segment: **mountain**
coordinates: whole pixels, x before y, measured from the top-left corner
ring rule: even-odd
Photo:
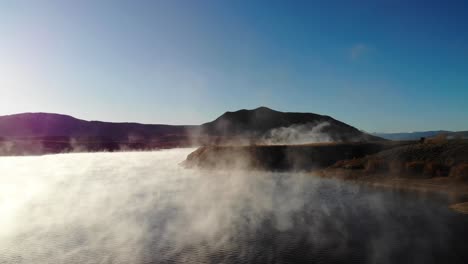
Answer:
[[[468,139],[468,131],[460,131],[456,132],[452,132],[447,134],[448,137],[451,138],[459,138]]]
[[[163,136],[174,135],[184,135],[192,126],[154,125],[134,123],[119,123],[95,121],[86,121],[65,115],[46,113],[25,113],[5,116],[0,116],[0,136],[6,138],[50,137],[96,138],[105,138],[109,140],[120,141],[125,141],[133,139],[138,139],[147,140]]]
[[[133,123],[119,123],[95,121],[86,121],[65,115],[45,113],[25,113],[5,116],[0,116],[0,155],[34,155],[50,153],[58,153],[76,151],[105,151],[128,150],[145,150],[161,148],[171,148],[191,145],[189,132],[193,126],[152,125]]]
[[[440,131],[429,131],[411,132],[391,133],[373,133],[373,135],[387,139],[392,140],[417,140],[423,137],[427,138],[436,136],[440,134],[452,132],[450,131],[438,130]]]
[[[373,133],[373,135],[390,140],[417,140],[423,137],[425,138],[429,138],[434,137],[438,135],[444,134],[445,135],[449,138],[454,138],[459,137],[464,138],[468,138],[468,131],[459,131],[457,132],[441,130],[436,130],[438,131],[427,131],[413,132],[391,133]]]
[[[208,135],[222,135],[226,137],[245,137],[254,139],[277,135],[296,136],[295,132],[305,134],[315,130],[316,134],[326,135],[327,141],[379,141],[383,139],[363,132],[349,125],[328,116],[311,113],[279,112],[265,107],[260,107],[252,110],[241,110],[233,112],[226,112],[215,120],[201,125],[200,128],[201,134]]]
[[[120,123],[82,120],[66,115],[46,113],[28,113],[0,116],[0,155],[12,155],[54,153],[73,151],[99,151],[104,150],[111,151],[125,149],[145,149],[183,147],[198,145],[224,144],[251,143],[259,143],[266,144],[279,142],[270,139],[285,136],[286,143],[291,144],[331,141],[381,141],[381,138],[364,133],[351,126],[327,116],[309,113],[287,113],[277,111],[264,107],[251,110],[241,110],[234,112],[227,112],[215,120],[198,126],[179,126],[156,124]],[[297,141],[298,136],[302,136],[301,141]]]

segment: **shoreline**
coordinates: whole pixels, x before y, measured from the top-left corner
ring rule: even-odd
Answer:
[[[358,171],[351,171],[344,169],[334,169],[326,168],[328,169],[318,170],[311,173],[320,177],[337,179],[376,186],[408,190],[414,190],[424,192],[437,192],[456,195],[468,195],[468,184],[453,179],[449,177],[440,177],[413,179],[415,178],[405,177],[405,175],[399,176],[388,173],[375,173],[371,175]]]
[[[354,172],[343,169],[329,169],[317,170],[319,171],[311,172],[312,176],[328,179],[335,179],[356,184],[369,186],[369,187],[421,193],[438,194],[446,195],[448,199],[447,207],[455,212],[468,215],[468,184],[454,180],[448,177],[437,177],[426,179],[413,179],[406,177],[398,176],[386,173],[378,173],[371,175],[367,175],[361,172],[352,171]]]

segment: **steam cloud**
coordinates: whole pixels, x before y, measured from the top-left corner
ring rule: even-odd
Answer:
[[[417,199],[397,200],[389,199],[392,195],[366,191],[357,186],[312,177],[306,174],[286,174],[236,170],[226,171],[208,171],[183,168],[177,165],[194,149],[177,149],[155,152],[101,153],[79,153],[30,157],[5,157],[0,159],[0,263],[159,263],[170,260],[176,263],[227,263],[238,260],[257,262],[282,262],[278,252],[289,252],[302,243],[313,245],[295,254],[301,256],[326,252],[335,257],[352,250],[351,241],[362,240],[355,234],[360,233],[368,251],[362,253],[364,261],[383,264],[396,249],[392,245],[400,244],[403,248],[410,245],[419,253],[415,262],[423,262],[431,257],[423,254],[428,248],[414,246],[416,238],[427,242],[437,236],[436,248],[446,248],[448,238],[445,220],[447,212],[426,205]],[[411,232],[414,223],[428,225],[428,231],[414,239]],[[401,221],[410,221],[409,225],[402,225]]]
[[[334,141],[323,129],[330,125],[328,122],[324,122],[316,124],[311,123],[298,125],[293,125],[289,127],[283,127],[270,130],[263,138],[262,141],[265,144],[271,145],[286,144],[300,144],[313,143],[330,142]]]

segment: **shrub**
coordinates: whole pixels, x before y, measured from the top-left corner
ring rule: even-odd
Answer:
[[[450,176],[458,180],[468,181],[468,163],[463,163],[454,167],[451,171]]]
[[[424,174],[428,176],[435,177],[446,177],[448,176],[451,168],[443,164],[436,162],[429,162],[425,164],[424,170]]]
[[[438,143],[443,143],[447,142],[447,134],[445,134],[443,133],[429,139],[425,140],[425,142],[429,143],[440,144]]]
[[[365,169],[366,172],[371,173],[384,172],[388,171],[389,167],[387,162],[381,159],[369,159],[366,164]]]
[[[394,160],[389,163],[389,168],[390,172],[394,173],[395,174],[399,174],[403,172],[405,168],[404,163],[402,161]]]
[[[353,160],[346,161],[343,167],[346,169],[355,170],[359,170],[364,169],[364,161],[360,159],[353,159]]]
[[[422,175],[425,167],[425,162],[421,161],[414,161],[412,162],[407,162],[405,165],[406,172],[412,175]]]
[[[340,168],[344,167],[345,163],[345,160],[340,160],[338,161],[330,167],[334,168]]]

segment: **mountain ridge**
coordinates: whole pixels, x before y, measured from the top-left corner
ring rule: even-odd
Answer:
[[[212,122],[205,123],[200,126],[201,133],[211,135],[219,135],[219,134],[231,136],[238,135],[243,135],[249,137],[257,137],[265,134],[273,129],[286,128],[293,126],[306,125],[312,129],[315,126],[326,123],[326,125],[321,129],[323,133],[328,134],[332,141],[378,141],[382,139],[363,132],[352,126],[326,115],[322,115],[314,113],[292,112],[280,112],[263,106],[250,110],[243,109],[233,112],[226,112]]]
[[[372,133],[372,136],[373,135],[384,138],[390,140],[417,140],[421,138],[421,137],[428,138],[434,137],[442,134],[447,136],[449,138],[453,137],[457,137],[468,138],[468,131],[458,131],[436,130],[432,130],[430,131],[423,131],[407,132],[385,133]]]
[[[40,112],[36,113],[24,113],[0,116],[0,154],[5,153],[12,155],[32,153],[37,154],[73,151],[78,144],[80,150],[86,150],[98,151],[102,150],[111,151],[123,149],[145,149],[185,147],[200,145],[233,144],[271,144],[265,142],[273,142],[270,137],[276,137],[286,135],[288,140],[292,137],[304,134],[308,136],[318,134],[325,137],[319,141],[315,138],[304,138],[305,142],[296,143],[287,140],[285,144],[294,144],[333,141],[347,142],[352,141],[382,141],[383,139],[363,132],[352,126],[328,116],[311,113],[281,112],[265,107],[261,107],[250,110],[244,109],[232,112],[228,111],[214,120],[200,125],[184,125],[144,124],[132,122],[119,122],[89,121],[62,114]]]

